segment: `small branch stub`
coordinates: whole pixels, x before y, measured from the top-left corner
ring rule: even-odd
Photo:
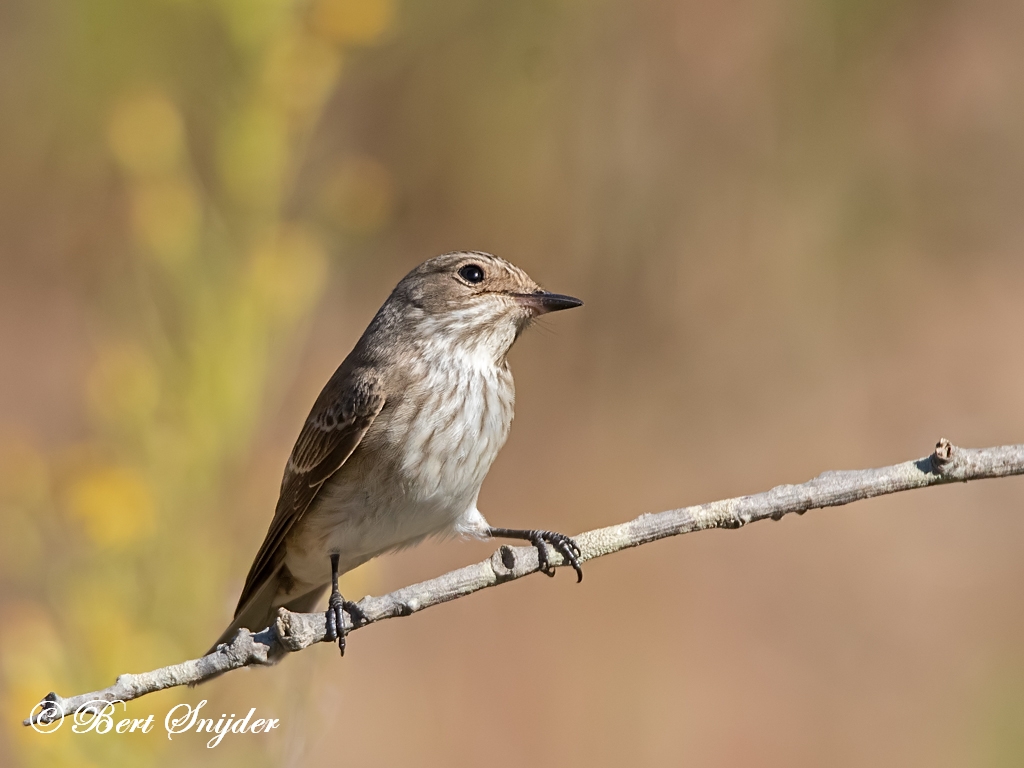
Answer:
[[[932,455],[932,464],[937,474],[943,474],[950,464],[953,458],[954,447],[950,441],[945,438],[941,438],[938,442]]]

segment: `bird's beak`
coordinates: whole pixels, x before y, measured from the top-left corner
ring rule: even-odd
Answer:
[[[538,315],[578,307],[584,303],[580,300],[571,296],[541,291],[529,294],[516,294],[515,298],[521,304],[531,309]]]

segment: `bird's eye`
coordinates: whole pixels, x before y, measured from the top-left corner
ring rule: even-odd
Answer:
[[[475,264],[467,264],[459,269],[458,274],[466,281],[473,284],[477,284],[483,281],[484,277],[484,273],[482,268]]]

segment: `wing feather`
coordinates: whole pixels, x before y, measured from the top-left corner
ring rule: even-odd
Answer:
[[[327,384],[314,405],[295,444],[286,469],[275,514],[265,539],[249,571],[235,613],[236,617],[269,577],[273,576],[284,557],[284,542],[288,534],[305,513],[327,479],[340,469],[356,448],[384,405],[385,399],[379,379],[366,371],[346,372],[344,364]]]

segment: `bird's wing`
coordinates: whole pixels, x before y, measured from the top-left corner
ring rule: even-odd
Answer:
[[[275,514],[265,539],[248,573],[235,614],[239,614],[250,599],[257,594],[262,584],[275,573],[284,555],[283,543],[290,530],[300,520],[327,479],[340,469],[359,444],[368,429],[383,407],[385,399],[379,380],[365,371],[345,372],[344,366],[335,373],[318,398],[299,435],[287,465]]]

